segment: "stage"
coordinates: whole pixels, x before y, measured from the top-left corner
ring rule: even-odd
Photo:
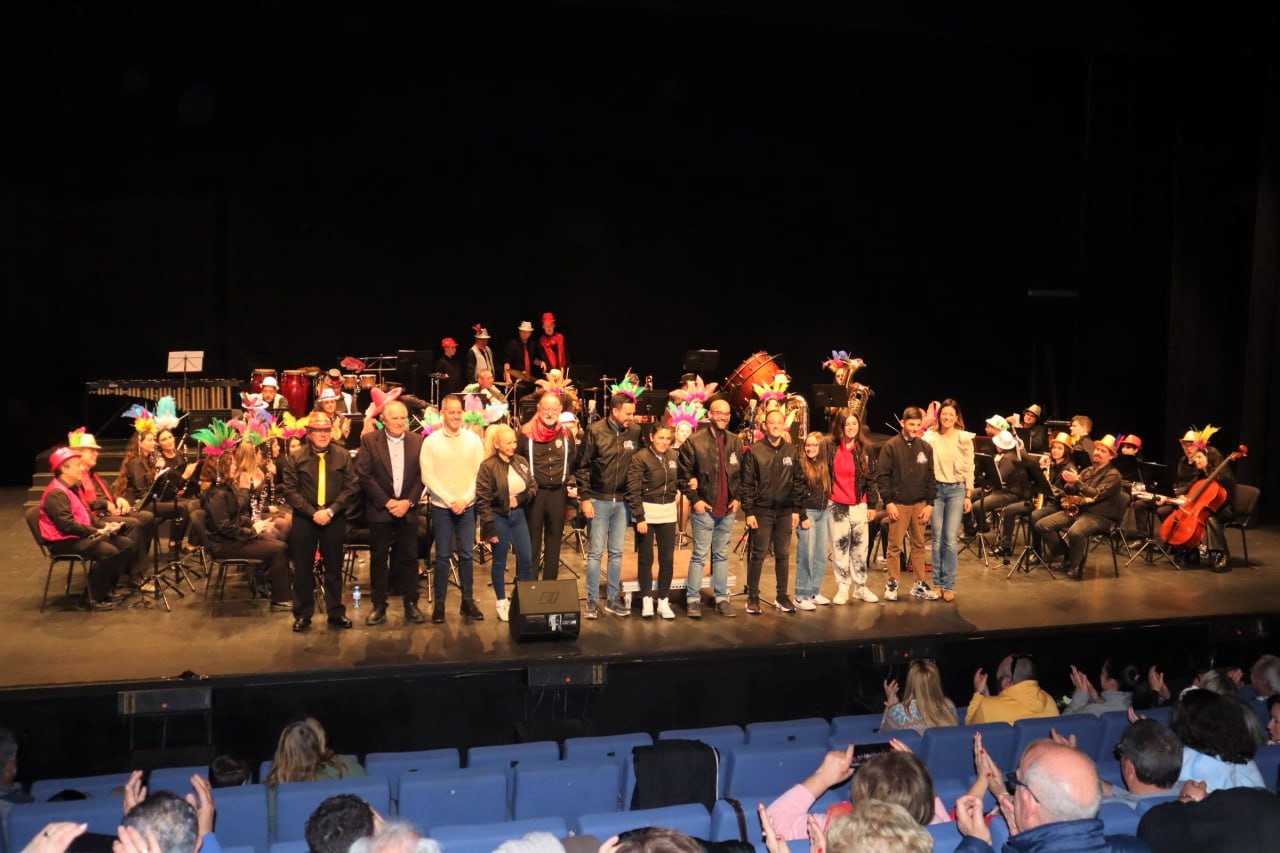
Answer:
[[[1280,532],[1265,528],[1249,531],[1251,568],[1244,568],[1238,532],[1230,531],[1233,571],[1219,575],[1202,569],[1178,571],[1161,559],[1151,566],[1141,559],[1126,568],[1127,555],[1120,553],[1120,578],[1115,578],[1105,545],[1091,555],[1086,580],[1053,579],[1041,568],[1013,574],[995,557],[988,567],[969,550],[961,554],[956,601],[951,604],[910,599],[911,574],[904,575],[899,602],[821,607],[817,611],[786,614],[768,607],[760,617],[744,614],[745,597],[734,597],[737,618],[723,618],[706,606],[701,621],[687,619],[679,605],[675,621],[645,620],[638,615],[584,620],[578,641],[515,642],[495,614],[489,564],[476,564],[476,598],[486,617],[481,623],[464,620],[458,613],[459,591],[450,587],[445,625],[405,625],[398,599],[392,599],[387,624],[371,628],[362,623],[370,608],[367,566],[359,565],[364,599],[360,611],[347,610],[357,623],[353,630],[330,630],[319,614],[308,634],[292,634],[290,613],[268,613],[265,601],[248,601],[248,588],[235,579],[228,582],[227,601],[210,610],[200,578],[183,599],[169,593],[172,613],[156,605],[88,614],[64,596],[65,570],[55,573],[46,612],[39,610],[47,569],[21,517],[23,488],[0,491],[4,560],[0,568],[0,618],[5,626],[0,690],[160,681],[188,672],[200,678],[240,683],[486,671],[561,660],[622,664],[752,655],[796,655],[926,639],[933,642],[985,637],[1280,613]],[[883,561],[871,565],[869,587],[881,595],[886,577]],[[581,555],[566,544],[564,562],[585,580]],[[740,585],[746,573],[745,553],[733,553],[730,566]],[[772,560],[768,560],[761,586],[767,600],[774,589]],[[686,572],[689,550],[676,552],[676,575]],[[833,596],[835,580],[829,567],[822,591]]]

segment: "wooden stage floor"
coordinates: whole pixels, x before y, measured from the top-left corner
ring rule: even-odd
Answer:
[[[482,623],[464,622],[458,611],[458,590],[450,589],[446,624],[405,627],[398,601],[392,599],[388,624],[371,629],[362,623],[370,605],[367,593],[353,630],[328,630],[321,615],[307,634],[293,635],[289,613],[268,613],[264,602],[220,604],[212,618],[200,591],[171,601],[173,610],[137,608],[92,614],[77,610],[62,594],[65,573],[53,579],[48,610],[38,611],[47,571],[21,515],[26,488],[0,489],[0,625],[0,689],[147,682],[175,677],[186,671],[208,678],[258,682],[340,677],[357,674],[507,669],[564,658],[619,663],[734,653],[777,654],[925,637],[953,639],[1003,633],[1280,613],[1280,530],[1262,528],[1248,532],[1252,569],[1244,568],[1238,532],[1229,533],[1234,571],[1220,575],[1204,570],[1177,571],[1163,560],[1151,566],[1140,560],[1114,577],[1108,552],[1094,552],[1086,581],[1053,580],[1041,569],[1007,579],[1008,569],[993,559],[990,569],[969,552],[961,555],[956,603],[924,602],[909,599],[910,574],[903,579],[903,600],[896,603],[853,604],[788,615],[772,609],[755,618],[742,612],[743,598],[734,598],[738,616],[730,620],[707,611],[701,621],[688,620],[680,607],[672,622],[604,616],[584,623],[578,641],[516,643],[495,616],[488,564],[477,565],[477,599],[486,617]],[[878,595],[884,589],[884,563],[872,564],[870,586]],[[730,567],[741,583],[746,571],[744,555],[733,554]],[[566,545],[563,559],[585,577],[578,553]],[[767,561],[762,586],[767,595],[773,589],[772,564]],[[228,583],[229,599],[248,595],[245,586]],[[687,568],[688,550],[676,553],[677,575]],[[828,569],[823,592],[833,594],[834,578]],[[362,567],[362,587],[367,589],[367,568]]]

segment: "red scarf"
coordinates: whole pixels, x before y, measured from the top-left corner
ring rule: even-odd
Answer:
[[[524,433],[535,442],[540,443],[547,443],[551,441],[555,438],[558,431],[557,427],[547,427],[540,419],[536,417],[524,426]]]

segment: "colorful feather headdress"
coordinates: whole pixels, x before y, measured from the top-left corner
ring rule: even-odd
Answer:
[[[790,378],[784,373],[777,373],[771,385],[753,384],[753,389],[756,396],[761,402],[766,404],[772,401],[782,402],[786,399]]]
[[[261,395],[247,392],[241,392],[241,407],[248,416],[250,412],[255,412],[261,414],[265,414],[270,406],[263,400]]]
[[[696,430],[705,411],[699,402],[687,402],[678,403],[669,402],[667,407],[669,424],[674,428],[683,423],[687,424],[692,430]]]
[[[428,436],[443,425],[442,417],[438,410],[429,407],[420,418],[414,418],[417,422],[420,433],[424,436]]]
[[[152,433],[156,432],[155,415],[144,407],[135,403],[127,410],[123,413],[122,417],[133,419],[136,432],[142,434]]]
[[[171,396],[164,396],[159,399],[154,419],[156,426],[159,430],[173,430],[178,426],[182,418],[177,416],[175,399]]]
[[[1204,428],[1197,433],[1195,441],[1193,443],[1197,449],[1205,449],[1208,445],[1210,438],[1221,429],[1210,424],[1206,424]]]
[[[610,395],[619,394],[627,395],[634,403],[645,390],[643,385],[633,384],[631,380],[632,375],[629,367],[622,382],[610,386]]]
[[[278,427],[280,437],[286,440],[296,437],[301,439],[306,437],[306,418],[295,418],[290,412],[285,412],[281,419],[282,423]]]
[[[822,366],[830,370],[834,373],[838,373],[841,369],[854,368],[859,369],[866,366],[864,361],[860,358],[853,358],[847,351],[832,351],[831,358],[823,362]]]
[[[230,424],[216,418],[211,421],[209,427],[193,431],[190,436],[205,447],[203,452],[211,456],[219,456],[234,449],[241,439],[241,433]]]
[[[485,408],[483,403],[478,395],[468,393],[465,396],[463,419],[463,424],[467,426],[486,426],[489,422],[485,416]]]
[[[696,376],[692,389],[678,389],[669,393],[670,397],[682,403],[688,402],[703,405],[715,391],[719,383],[714,382],[705,384],[701,376]]]

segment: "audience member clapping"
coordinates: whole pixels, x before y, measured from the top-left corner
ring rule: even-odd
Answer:
[[[1067,714],[1090,713],[1096,715],[1118,710],[1123,711],[1132,707],[1135,691],[1142,681],[1141,672],[1136,665],[1125,663],[1118,664],[1110,658],[1103,663],[1099,676],[1099,690],[1094,687],[1088,676],[1074,665],[1070,667],[1070,675],[1074,690],[1070,703],[1063,713]]]
[[[1000,805],[1010,831],[1010,838],[1003,849],[1012,853],[1027,851],[1068,850],[1106,851],[1142,848],[1136,841],[1133,847],[1104,836],[1103,823],[1097,818],[1101,797],[1096,769],[1091,759],[1074,748],[1048,740],[1038,740],[1029,745],[1022,755],[1018,770],[1009,774],[1008,785],[1013,793],[1000,795]],[[982,796],[967,794],[957,802],[957,825],[964,838],[956,853],[972,853],[991,850],[992,835],[985,820]]]
[[[886,731],[910,729],[922,734],[927,728],[943,726],[956,726],[958,721],[955,705],[944,695],[939,669],[932,660],[915,660],[909,665],[900,702],[898,696],[899,686],[896,680],[885,681],[886,705],[880,729]]]
[[[974,693],[969,704],[965,722],[969,725],[992,722],[1004,722],[1012,724],[1021,719],[1058,716],[1058,709],[1053,697],[1040,688],[1034,659],[1027,655],[1009,655],[1002,660],[996,671],[999,694],[990,695],[987,675],[981,667],[975,673],[973,681]]]

